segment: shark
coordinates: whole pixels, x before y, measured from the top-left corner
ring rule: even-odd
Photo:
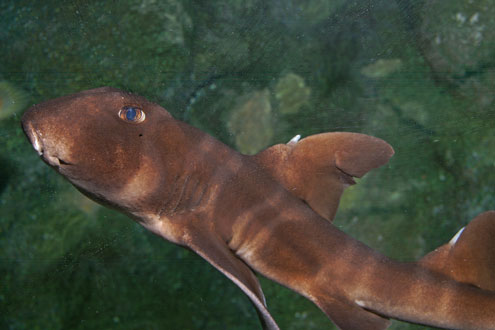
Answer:
[[[394,153],[393,148],[383,140],[363,134],[344,132],[321,133],[303,138],[296,136],[287,143],[275,145],[251,156],[241,154],[204,132],[172,117],[165,109],[141,96],[110,87],[100,87],[46,101],[28,108],[22,118],[22,128],[41,159],[91,199],[124,213],[150,231],[166,240],[194,251],[239,287],[248,297],[257,311],[263,329],[280,329],[269,311],[256,273],[287,287],[310,300],[319,307],[338,328],[346,330],[359,329],[386,329],[392,319],[449,329],[495,329],[495,212],[489,211],[474,219],[450,241],[416,262],[397,262],[339,230],[332,222],[344,190],[369,171],[388,162]]]

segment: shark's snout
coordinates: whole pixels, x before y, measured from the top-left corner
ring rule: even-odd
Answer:
[[[22,127],[24,132],[31,144],[38,154],[44,160],[51,166],[59,167],[61,165],[71,165],[71,163],[61,158],[59,154],[60,152],[56,150],[58,148],[50,148],[50,143],[44,142],[43,134],[40,130],[36,129],[32,122],[30,121],[28,115],[22,119]]]

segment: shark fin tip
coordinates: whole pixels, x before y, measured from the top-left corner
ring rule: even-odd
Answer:
[[[300,140],[301,136],[300,134],[299,134],[295,136],[286,144],[290,145],[295,144]]]
[[[461,235],[465,228],[466,227],[464,227],[460,229],[449,242],[448,244],[452,246],[456,244],[457,241]]]

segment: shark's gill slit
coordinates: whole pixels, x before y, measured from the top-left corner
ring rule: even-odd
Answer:
[[[171,211],[171,213],[175,213],[179,207],[185,196],[186,189],[189,182],[190,177],[191,176],[187,175],[182,185],[182,188],[178,197],[177,201],[175,205]]]
[[[171,186],[170,187],[170,194],[163,204],[158,214],[160,218],[163,215],[168,213],[170,204],[171,204],[173,200],[177,190],[177,184],[179,180],[179,175],[176,175],[173,180],[173,182]]]
[[[202,200],[205,195],[207,190],[208,190],[209,185],[210,184],[206,183],[202,186],[204,186],[195,202],[193,203],[193,207],[198,207],[196,206],[201,205]]]

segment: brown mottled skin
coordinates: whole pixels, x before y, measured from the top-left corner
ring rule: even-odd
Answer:
[[[452,329],[495,329],[495,293],[474,286],[484,287],[485,281],[493,281],[493,271],[487,279],[475,275],[482,283],[469,281],[474,277],[455,276],[427,263],[400,263],[387,258],[337,229],[331,222],[344,188],[366,172],[387,162],[393,154],[392,148],[380,139],[353,133],[325,133],[270,148],[255,156],[242,155],[201,131],[175,119],[163,108],[141,97],[112,88],[104,87],[63,97],[35,105],[24,114],[22,121],[23,128],[32,144],[45,161],[84,193],[97,201],[122,211],[150,230],[170,241],[192,249],[238,285],[248,296],[255,306],[265,329],[279,329],[266,307],[261,288],[253,270],[288,287],[313,301],[342,329],[386,329],[389,324],[388,318]],[[130,122],[118,114],[125,107],[133,107],[146,113],[141,123]],[[442,262],[449,259],[441,255],[436,258]]]

